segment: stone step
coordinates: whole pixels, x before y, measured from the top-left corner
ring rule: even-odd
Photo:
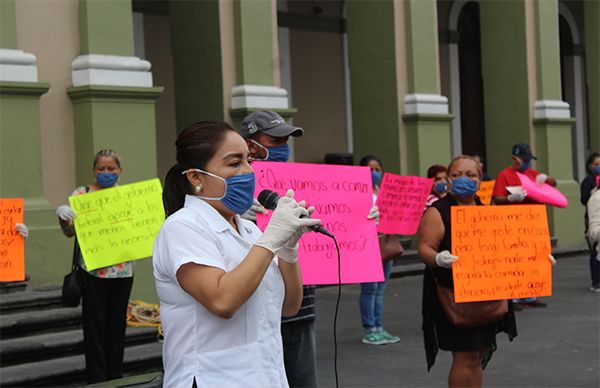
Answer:
[[[43,361],[27,363],[0,368],[0,386],[5,387],[58,386],[63,387],[84,385],[85,361],[83,354]],[[128,375],[132,375],[155,371],[162,369],[162,343],[150,343],[125,348],[124,363],[124,372]]]
[[[30,290],[5,294],[0,294],[0,313],[3,314],[23,311],[47,309],[61,307],[61,290],[56,287],[48,289]]]
[[[81,327],[81,307],[76,308],[59,308],[48,310],[43,310],[19,312],[8,314],[3,313],[0,316],[0,337],[4,340],[21,336],[68,330]]]
[[[83,334],[82,330],[71,330],[67,331],[29,336],[10,339],[3,339],[0,343],[0,358],[2,361],[2,367],[14,365],[20,363],[47,360],[51,358],[58,358],[83,353]],[[126,346],[130,346],[145,343],[157,342],[157,328],[148,327],[128,327],[126,333]]]

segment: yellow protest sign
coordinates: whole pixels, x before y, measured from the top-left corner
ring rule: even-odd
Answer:
[[[154,179],[101,190],[82,195],[69,197],[70,204],[77,215],[75,222],[76,233],[86,267],[90,270],[151,256],[154,240],[165,217],[162,199],[162,188],[159,179]]]
[[[519,205],[517,206],[456,206],[451,208],[451,237],[452,253],[460,258],[452,266],[456,302],[464,302],[547,296],[552,294],[551,264],[547,256],[551,253],[550,238],[545,205]]]
[[[490,180],[492,181],[481,181],[480,184],[479,189],[476,194],[484,205],[490,205],[491,203],[492,196],[493,190],[495,184],[495,180]]]

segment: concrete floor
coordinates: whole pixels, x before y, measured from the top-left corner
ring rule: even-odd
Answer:
[[[590,283],[587,255],[562,258],[555,267],[553,296],[542,299],[549,304],[545,309],[527,309],[517,313],[518,336],[511,344],[503,333],[497,336],[498,348],[484,373],[484,387],[600,387],[600,293],[593,293],[588,290]],[[393,279],[389,282],[384,308],[385,327],[391,333],[402,337],[398,344],[378,346],[365,345],[360,342],[362,334],[358,304],[360,286],[354,285],[343,286],[338,323],[338,369],[341,387],[446,387],[451,358],[450,353],[441,351],[431,372],[427,373],[421,330],[421,275]],[[317,289],[317,322],[318,378],[320,387],[335,387],[333,360],[333,320],[337,286]]]

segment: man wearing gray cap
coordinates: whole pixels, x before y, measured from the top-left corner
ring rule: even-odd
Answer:
[[[316,356],[315,315],[315,286],[304,286],[302,304],[298,314],[292,317],[282,318],[282,324],[281,329],[283,342],[284,358],[286,373],[290,387],[316,387]],[[279,114],[271,111],[256,111],[245,117],[242,122],[240,133],[247,143],[251,158],[258,160],[287,162],[290,154],[288,143],[289,136],[300,137],[304,132],[302,128],[288,125]],[[256,200],[250,211],[241,216],[247,219],[255,221],[257,212],[267,212]]]

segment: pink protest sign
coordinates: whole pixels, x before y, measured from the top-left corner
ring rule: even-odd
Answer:
[[[375,222],[366,218],[373,203],[371,176],[369,168],[364,167],[294,163],[262,162],[254,162],[252,166],[256,174],[255,198],[264,189],[273,190],[283,197],[289,188],[294,190],[296,200],[306,200],[307,204],[316,208],[311,218],[321,219],[323,227],[334,234],[339,245],[341,256],[341,283],[355,283],[383,281],[383,272]],[[338,264],[335,243],[332,239],[324,235],[312,232],[305,233],[299,243],[299,260],[304,284],[338,284]],[[262,231],[266,228],[272,212],[267,215],[257,214],[257,224]]]
[[[527,197],[542,204],[548,204],[562,208],[566,208],[568,204],[566,197],[557,189],[545,183],[539,186],[525,175],[518,172],[516,172],[521,182],[522,187],[527,193]]]
[[[424,210],[427,197],[431,190],[434,178],[425,178],[414,176],[402,176],[385,172],[378,195],[377,202],[380,213],[379,225],[377,229],[379,233],[408,235],[416,233],[421,218]]]

